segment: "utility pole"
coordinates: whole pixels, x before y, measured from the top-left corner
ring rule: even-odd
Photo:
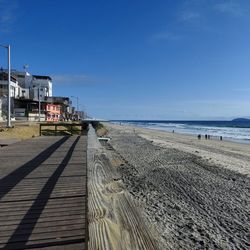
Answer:
[[[10,45],[7,46],[8,52],[8,108],[7,123],[7,127],[11,127],[11,115],[10,117],[11,113],[11,95],[10,97],[11,93],[11,71],[10,56]]]
[[[41,106],[40,95],[40,91],[41,85],[39,81],[39,88],[38,93],[39,97],[38,95],[39,107],[38,106],[39,114],[39,123],[41,121],[41,117],[40,119],[41,115]]]
[[[7,127],[11,127],[11,70],[10,53],[10,45],[0,45],[2,47],[7,49],[8,51],[8,60],[7,58],[8,62],[8,92],[7,97],[8,95],[8,100],[7,117]]]
[[[76,111],[78,112],[79,111],[79,107],[78,96],[72,96],[70,97],[76,98],[77,104],[76,110],[77,109]]]

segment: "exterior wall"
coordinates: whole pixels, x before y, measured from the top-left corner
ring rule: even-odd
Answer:
[[[46,104],[46,121],[52,121],[56,122],[60,120],[61,116],[61,105],[57,104]]]
[[[35,113],[29,113],[28,116],[28,120],[31,121],[39,121],[39,115]],[[46,115],[42,114],[40,116],[40,121],[45,121],[45,116]]]
[[[3,96],[8,94],[8,81],[2,80],[0,80],[0,96]],[[11,97],[17,97],[18,95],[18,83],[16,82],[11,81],[10,94]]]
[[[29,89],[20,87],[18,89],[18,97],[22,99],[29,99]]]
[[[0,98],[0,121],[3,121],[2,114],[2,100]]]
[[[42,76],[34,76],[28,73],[29,72],[17,71],[13,71],[12,74],[16,77],[21,88],[30,90],[29,91],[29,98],[31,98],[35,100],[39,100],[39,87],[40,89],[40,100],[44,102],[45,97],[49,97],[52,96],[52,82],[50,77]]]
[[[33,77],[28,72],[18,71],[12,71],[12,73],[17,79],[20,86],[20,87],[24,88],[29,89],[31,85]]]
[[[46,96],[47,97],[53,96],[52,95],[52,82],[48,79],[36,79],[34,78],[32,82],[32,86],[31,86],[34,90],[34,99],[38,100],[39,98],[39,86],[40,88],[40,100],[44,100]]]
[[[25,117],[26,115],[26,109],[24,108],[15,108],[14,111],[15,117]]]

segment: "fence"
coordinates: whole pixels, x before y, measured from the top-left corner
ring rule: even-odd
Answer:
[[[88,123],[40,123],[40,136],[43,135],[49,136],[52,135],[56,136],[59,135],[71,135],[75,134],[82,135],[86,135],[88,128]]]

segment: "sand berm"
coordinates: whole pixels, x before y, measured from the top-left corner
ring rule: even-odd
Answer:
[[[160,236],[161,244],[166,249],[250,249],[250,220],[249,211],[250,201],[249,197],[250,185],[250,146],[231,142],[212,140],[199,140],[194,136],[183,135],[126,126],[114,125],[107,122],[108,134],[112,139],[106,145],[111,153],[116,166],[125,187],[135,202],[140,205],[140,210],[148,224],[153,224]]]

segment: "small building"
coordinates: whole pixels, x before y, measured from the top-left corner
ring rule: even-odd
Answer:
[[[1,108],[2,112],[1,113],[2,118],[7,116],[8,104],[8,74],[5,72],[1,70],[0,73],[0,90]],[[11,75],[10,88],[10,107],[11,115],[13,115],[14,109],[13,111],[14,105],[14,99],[18,97],[18,95],[20,92],[21,91],[17,81],[16,77],[15,77]]]
[[[71,109],[70,105],[71,105],[69,97],[54,96],[52,97],[47,97],[45,98],[45,102],[47,102],[47,104],[59,105],[60,107],[60,120],[66,120],[71,119],[72,115]]]
[[[62,114],[61,109],[61,105],[59,104],[52,104],[48,103],[45,105],[46,117],[46,121],[51,121],[56,122],[60,121]]]
[[[13,70],[12,73],[16,78],[19,84],[22,88],[29,89],[31,93],[31,99],[38,99],[39,95],[39,86],[40,88],[40,97],[42,101],[46,96],[52,96],[52,80],[50,76],[36,75],[32,75],[27,72]]]
[[[32,83],[31,90],[32,88],[31,94],[33,99],[35,100],[39,100],[39,94],[40,96],[40,100],[44,101],[46,97],[51,97],[52,95],[52,81],[51,77],[47,76],[33,75]]]
[[[6,72],[0,71],[0,96],[7,96],[8,94],[8,74]],[[18,82],[15,76],[11,75],[10,88],[10,97],[14,97],[13,98],[17,97],[19,92],[21,92],[17,89],[19,88]]]

